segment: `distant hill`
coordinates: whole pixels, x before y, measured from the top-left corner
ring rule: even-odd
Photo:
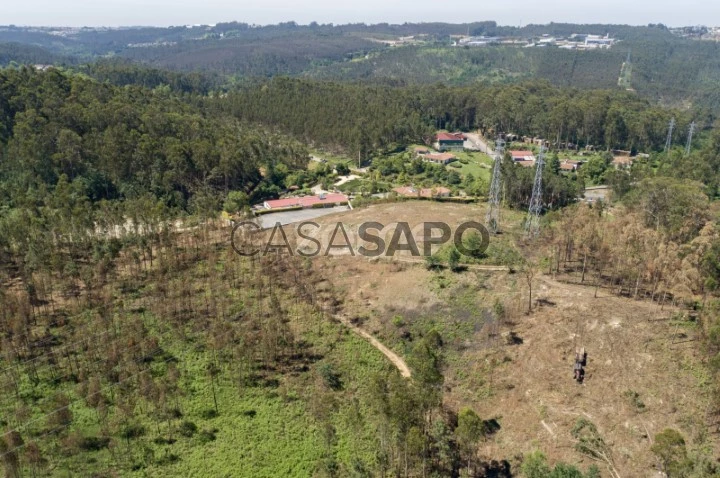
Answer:
[[[235,22],[206,26],[143,27],[129,28],[52,28],[0,27],[0,60],[5,64],[11,62],[28,63],[88,62],[103,58],[118,58],[144,64],[152,68],[218,74],[221,78],[237,80],[281,75],[302,76],[339,81],[358,81],[397,84],[426,84],[438,82],[463,85],[479,82],[504,83],[539,78],[558,86],[616,89],[622,65],[630,51],[633,71],[631,83],[623,86],[663,104],[682,105],[696,104],[720,112],[720,43],[681,38],[662,25],[641,26],[555,23],[520,27],[504,26],[488,21],[459,24],[431,23],[392,25],[388,24],[300,25],[290,22],[266,26],[256,26]],[[523,48],[522,43],[544,36],[566,38],[574,34],[608,35],[618,41],[608,50],[579,51],[556,48]],[[453,40],[468,34],[514,38],[521,46],[452,47]]]
[[[43,48],[37,46],[18,43],[0,43],[0,66],[7,66],[13,63],[24,64],[41,64],[46,65],[64,63],[69,63],[74,62],[72,58],[67,57],[53,53]]]

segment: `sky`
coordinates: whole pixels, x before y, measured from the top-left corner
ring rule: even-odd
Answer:
[[[164,26],[194,24],[213,24],[221,22],[236,21],[254,24],[271,24],[291,20],[304,25],[313,21],[320,23],[393,23],[438,21],[453,23],[494,20],[503,25],[524,25],[530,23],[566,22],[575,23],[607,23],[641,25],[658,22],[669,26],[704,25],[712,26],[720,25],[720,3],[715,0],[685,0],[681,2],[664,0],[609,0],[591,1],[569,0],[455,0],[451,2],[440,2],[428,0],[359,0],[354,1],[322,0],[299,1],[281,0],[55,0],[4,0],[0,24],[47,26],[126,26],[145,25]]]

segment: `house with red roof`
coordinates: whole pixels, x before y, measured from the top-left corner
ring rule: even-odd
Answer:
[[[437,150],[441,152],[448,151],[462,151],[464,148],[464,143],[466,139],[465,135],[461,133],[449,133],[443,132],[437,134],[436,138],[436,142],[435,146]]]
[[[331,207],[348,204],[349,199],[346,195],[337,193],[325,193],[314,196],[293,197],[273,200],[268,200],[263,203],[264,209],[278,209],[295,208],[299,207],[304,208],[308,208]]]
[[[513,161],[530,161],[534,163],[536,159],[533,152],[528,150],[511,150],[510,153],[512,157]]]

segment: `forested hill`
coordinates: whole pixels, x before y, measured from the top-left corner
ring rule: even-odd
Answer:
[[[628,84],[640,95],[665,104],[678,105],[691,101],[695,105],[720,110],[720,43],[677,39],[671,35],[624,41],[608,50],[577,51],[554,48],[523,48],[515,46],[502,46],[463,48],[438,45],[419,45],[385,50],[356,61],[330,64],[310,70],[305,75],[320,79],[373,81],[381,82],[389,79],[396,83],[409,84],[413,83],[428,84],[439,82],[462,85],[481,82],[504,83],[530,79],[545,79],[555,85],[564,87],[616,89],[622,66],[630,51],[633,72]]]
[[[16,64],[52,65],[57,64],[71,64],[75,62],[72,58],[51,52],[41,47],[13,42],[0,43],[0,67]]]
[[[509,85],[481,85],[472,87],[418,86],[399,87],[278,78],[256,85],[242,88],[238,91],[211,101],[223,112],[230,111],[240,119],[276,126],[293,133],[300,139],[321,144],[327,147],[344,149],[356,156],[371,150],[386,149],[415,142],[429,142],[434,131],[442,128],[467,130],[479,128],[548,138],[554,141],[596,146],[603,149],[623,148],[649,151],[663,149],[669,119],[674,115],[678,123],[677,134],[682,135],[693,118],[703,127],[711,125],[712,116],[693,116],[693,112],[681,112],[656,106],[632,93],[616,90],[584,90],[554,87],[545,82],[531,82]]]
[[[59,184],[70,185],[75,196],[83,201],[130,199],[151,195],[169,208],[199,208],[204,200],[221,201],[219,193],[237,189],[250,195],[259,194],[272,183],[272,173],[263,178],[261,170],[271,171],[281,166],[287,170],[306,167],[307,151],[297,143],[242,124],[228,116],[209,116],[200,108],[193,105],[192,97],[183,98],[166,88],[151,90],[135,86],[119,87],[51,69],[47,73],[24,68],[0,70],[0,203],[11,207],[39,207],[47,202]]]
[[[630,52],[632,67],[626,84],[641,96],[668,105],[706,107],[720,112],[720,47],[718,43],[684,39],[674,35],[665,26],[585,25],[555,23],[521,27],[502,26],[489,21],[460,24],[437,23],[392,25],[387,24],[299,25],[293,22],[262,26],[234,22],[215,25],[102,29],[0,27],[0,63],[65,63],[120,59],[156,68],[195,72],[210,72],[226,83],[280,75],[305,76],[322,79],[400,84],[431,84],[437,82],[459,85],[545,79],[554,85],[564,87],[617,89],[622,65]],[[513,39],[523,44],[547,35],[565,38],[575,33],[608,35],[618,41],[608,50],[579,51],[556,48],[524,48],[520,46],[452,47],[453,40],[462,35],[485,35]]]

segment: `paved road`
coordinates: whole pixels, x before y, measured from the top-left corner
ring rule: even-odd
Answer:
[[[482,136],[476,133],[466,133],[467,141],[469,143],[474,147],[472,148],[492,156],[494,154],[494,150],[485,140]]]
[[[339,212],[345,212],[351,210],[346,206],[337,206],[337,207],[317,209],[306,209],[273,213],[262,215],[258,217],[261,228],[272,228],[278,221],[282,225],[291,224],[314,219],[327,215]]]

